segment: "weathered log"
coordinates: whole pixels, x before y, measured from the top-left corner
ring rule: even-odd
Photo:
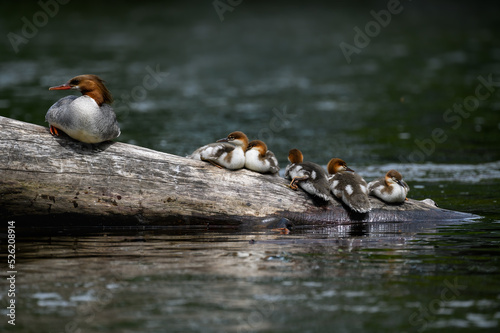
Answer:
[[[29,226],[58,225],[99,226],[135,226],[139,225],[164,226],[184,226],[205,224],[262,226],[285,219],[297,225],[321,225],[332,223],[413,221],[468,218],[473,215],[441,209],[411,199],[401,205],[387,205],[375,198],[370,199],[374,208],[370,213],[363,215],[349,213],[340,203],[326,205],[315,202],[310,196],[302,191],[294,191],[286,186],[288,182],[279,176],[264,175],[246,170],[231,171],[217,168],[210,164],[123,143],[111,142],[94,145],[77,142],[66,136],[53,137],[45,127],[0,117],[0,215],[6,219],[12,219]]]

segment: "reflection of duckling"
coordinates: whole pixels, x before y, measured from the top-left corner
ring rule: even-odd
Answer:
[[[275,156],[271,151],[267,150],[267,146],[263,141],[257,140],[253,140],[248,144],[245,155],[245,166],[247,169],[262,173],[277,173],[279,170],[278,162]]]
[[[311,195],[319,197],[326,201],[332,201],[332,198],[329,192],[329,186],[326,172],[325,172],[321,166],[311,162],[303,162],[303,156],[299,149],[291,149],[288,158],[290,162],[285,171],[285,178],[291,179],[289,187],[295,190],[297,189],[297,185],[303,190]]]
[[[386,202],[391,203],[402,203],[406,200],[407,194],[410,190],[410,188],[403,179],[401,174],[395,170],[389,170],[384,177],[378,179],[373,181],[368,184],[368,190],[370,194],[377,197]]]
[[[327,165],[328,174],[334,175],[329,178],[330,186],[330,190],[336,197],[340,199],[352,210],[359,213],[366,213],[370,211],[371,207],[367,193],[367,185],[364,179],[347,166],[346,162],[338,158],[332,158]]]
[[[248,138],[243,132],[237,131],[231,133],[225,138],[219,140],[215,143],[212,143],[201,147],[194,151],[188,158],[196,159],[209,162],[220,168],[225,168],[234,170],[243,168],[245,164],[245,153],[248,143]]]
[[[120,131],[113,108],[109,105],[112,103],[112,96],[98,76],[94,75],[80,75],[71,79],[66,83],[62,85],[49,88],[49,90],[68,90],[70,89],[79,90],[83,96],[67,96],[61,99],[51,106],[46,115],[45,120],[49,123],[51,135],[59,136],[58,130],[61,130],[74,139],[87,143],[98,143],[116,138],[120,135]]]

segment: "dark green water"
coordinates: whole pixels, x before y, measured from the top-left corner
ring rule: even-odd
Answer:
[[[173,1],[123,5],[73,1],[45,11],[37,2],[1,4],[0,17],[0,115],[43,125],[46,110],[66,92],[47,91],[49,86],[58,85],[79,74],[94,73],[104,78],[113,95],[122,133],[118,140],[182,156],[237,129],[267,142],[285,168],[288,149],[300,148],[307,159],[324,165],[334,156],[343,158],[369,181],[393,167],[400,170],[411,187],[410,198],[433,198],[441,207],[481,215],[475,220],[340,226],[293,230],[290,235],[278,235],[270,231],[206,230],[200,227],[187,230],[20,230],[17,234],[16,327],[7,324],[7,284],[0,296],[0,327],[21,332],[346,332],[358,331],[387,332],[498,331],[500,320],[500,111],[500,20],[496,3],[401,1],[390,16],[378,14],[384,26],[375,23],[372,11],[388,10],[388,1],[351,4],[245,1],[219,16],[211,1],[186,3]],[[339,45],[352,45],[358,49],[346,57]],[[370,40],[357,38],[356,26],[364,32],[367,26]],[[5,238],[1,238],[2,253],[7,253]]]

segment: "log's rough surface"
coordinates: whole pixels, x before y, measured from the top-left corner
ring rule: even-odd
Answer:
[[[66,136],[52,137],[47,128],[6,118],[0,116],[0,213],[2,217],[33,226],[53,225],[110,226],[135,226],[139,225],[184,226],[211,223],[223,225],[241,225],[262,226],[285,219],[297,225],[323,225],[329,223],[416,221],[466,218],[472,215],[437,208],[411,199],[401,205],[387,205],[375,198],[370,198],[373,209],[368,215],[349,214],[340,203],[325,205],[318,204],[302,191],[293,191],[285,185],[289,182],[278,176],[264,175],[246,170],[231,171],[217,168],[207,163],[118,142],[110,142],[94,145],[77,142]]]

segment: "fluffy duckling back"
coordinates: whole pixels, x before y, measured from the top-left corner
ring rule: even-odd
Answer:
[[[368,198],[367,185],[366,181],[359,175],[347,166],[346,162],[338,158],[332,158],[329,162],[327,166],[328,173],[333,176],[329,177],[330,189],[333,195],[339,199],[353,211],[359,213],[368,213],[371,209],[371,205]]]
[[[299,149],[291,149],[288,158],[290,162],[285,171],[285,178],[292,180],[289,187],[295,190],[299,187],[306,192],[314,196],[321,198],[322,200],[330,202],[332,198],[329,192],[329,186],[326,172],[324,170],[321,166],[311,162],[303,162],[303,155]]]

